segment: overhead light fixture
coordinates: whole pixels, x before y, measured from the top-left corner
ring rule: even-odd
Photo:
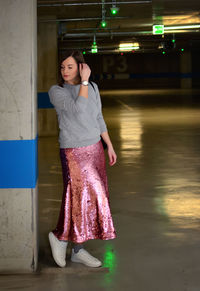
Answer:
[[[120,8],[116,7],[116,0],[112,0],[112,7],[110,9],[112,15],[116,15],[118,13],[119,9]]]
[[[101,25],[103,28],[107,26],[107,22],[104,20],[102,20],[101,23]]]
[[[119,50],[122,51],[130,51],[139,49],[140,47],[139,48],[139,43],[137,42],[133,42],[135,43],[120,43],[119,46]]]
[[[93,42],[91,49],[91,53],[97,53],[98,52],[98,48],[96,42]]]
[[[102,14],[101,27],[104,28],[107,26],[106,17],[105,1],[106,0],[102,0]]]
[[[176,48],[176,40],[174,32],[173,35],[171,42],[172,40],[173,48]]]
[[[91,47],[91,53],[97,53],[98,52],[98,48],[96,42],[96,36],[94,33],[93,43]]]
[[[196,25],[187,25],[173,26],[166,26],[165,25],[164,30],[168,31],[166,30],[175,30],[178,29],[176,30],[183,29],[195,29],[196,27],[196,29],[200,28],[200,24]]]
[[[111,14],[116,15],[118,13],[119,9],[118,7],[112,7],[110,8]]]

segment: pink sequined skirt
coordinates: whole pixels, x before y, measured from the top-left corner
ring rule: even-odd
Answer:
[[[60,149],[60,153],[63,175],[64,188],[60,212],[56,228],[52,231],[59,240],[71,241],[77,243],[81,243],[90,239],[98,239],[107,240],[116,238],[116,232],[114,227],[110,209],[109,200],[108,183],[107,181],[105,156],[103,146],[101,140],[95,144],[83,147],[75,148],[70,148]]]

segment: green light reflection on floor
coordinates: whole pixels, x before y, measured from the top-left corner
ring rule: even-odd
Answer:
[[[107,286],[111,283],[113,282],[116,266],[116,255],[114,251],[114,247],[113,244],[109,243],[108,242],[105,246],[105,251],[104,256],[103,263],[102,267],[108,268],[109,270],[109,272],[105,274],[104,278],[104,282]]]

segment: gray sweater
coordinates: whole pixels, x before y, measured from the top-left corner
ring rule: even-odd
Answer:
[[[102,107],[101,98],[99,92],[98,87],[96,83],[92,82],[95,88],[95,92],[91,84],[89,82],[88,89],[88,99],[82,96],[78,96],[80,88],[80,84],[76,85],[72,85],[65,82],[62,88],[58,85],[52,85],[48,92],[50,100],[54,107],[57,113],[60,132],[59,133],[59,138],[60,148],[68,148],[81,147],[91,145],[97,143],[100,139],[100,133],[107,131],[107,127],[102,114]]]

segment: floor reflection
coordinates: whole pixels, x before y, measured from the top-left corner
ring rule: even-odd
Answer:
[[[103,112],[114,148],[118,156],[117,162],[113,167],[109,167],[107,152],[105,151],[107,166],[111,210],[118,237],[111,241],[91,240],[84,244],[86,248],[103,261],[104,269],[95,271],[88,269],[84,272],[84,266],[68,265],[67,273],[54,278],[52,286],[62,285],[62,290],[72,290],[85,289],[103,290],[168,291],[199,290],[200,282],[199,273],[200,205],[200,105],[199,99],[179,91],[173,96],[170,91],[164,93],[151,90],[148,95],[147,91],[136,92],[130,91],[112,92],[102,94]],[[62,177],[58,149],[57,137],[47,138],[39,138],[39,213],[41,262],[45,268],[56,268],[51,256],[47,238],[48,231],[54,227],[59,213],[59,202],[62,196]]]

